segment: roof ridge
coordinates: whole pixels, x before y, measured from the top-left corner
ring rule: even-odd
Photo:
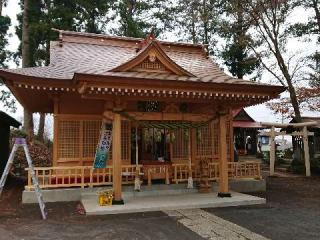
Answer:
[[[83,32],[79,32],[66,30],[62,30],[53,28],[52,30],[59,32],[59,40],[63,42],[63,35],[87,37],[90,38],[102,38],[106,39],[117,40],[131,41],[135,42],[138,41],[142,41],[145,39],[143,38],[136,38],[132,37],[120,36],[104,34],[91,33]],[[156,39],[160,42],[160,43],[166,45],[179,46],[190,47],[203,48],[207,45],[203,44],[199,44],[183,42],[174,42],[163,40]]]

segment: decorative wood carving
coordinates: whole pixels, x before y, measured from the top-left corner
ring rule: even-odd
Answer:
[[[163,112],[168,113],[180,113],[180,110],[178,106],[176,105],[178,104],[171,103],[169,104],[165,107],[165,108]]]
[[[172,72],[167,70],[165,66],[154,56],[155,57],[149,55],[149,58],[147,58],[142,62],[133,68],[131,71],[144,72],[151,72],[168,73],[172,73]]]

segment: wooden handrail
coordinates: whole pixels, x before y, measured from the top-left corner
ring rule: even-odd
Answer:
[[[43,188],[76,187],[82,187],[80,188],[89,187],[107,185],[112,185],[112,166],[108,166],[105,168],[99,169],[95,169],[91,166],[60,166],[56,167],[35,167],[34,169],[38,178],[40,187]],[[142,165],[122,165],[122,172],[131,172],[131,174],[123,175],[123,184],[132,184],[134,181],[135,171],[142,172]],[[31,178],[30,169],[26,168],[28,172],[28,181],[26,189],[32,189],[33,187]]]
[[[78,187],[90,187],[108,185],[112,185],[112,166],[100,169],[95,169],[91,166],[61,166],[57,167],[34,167],[41,188]],[[169,184],[170,180],[175,183],[187,182],[190,174],[189,163],[173,163],[172,166],[168,165],[164,168],[158,165],[159,169],[145,168],[145,177],[150,185],[153,176],[165,179],[167,184]],[[254,161],[246,161],[242,162],[228,162],[228,171],[229,179],[261,179],[261,166],[260,162]],[[140,176],[143,172],[143,165],[122,165],[122,184],[133,184],[136,174],[136,170]],[[219,179],[219,162],[209,163],[209,181],[215,181]],[[191,166],[192,176],[195,181],[198,181],[197,168],[193,163]],[[28,172],[28,180],[26,189],[32,189],[33,187],[31,178],[30,169],[26,168]]]

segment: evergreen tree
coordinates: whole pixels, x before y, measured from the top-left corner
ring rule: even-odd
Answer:
[[[11,52],[7,50],[8,42],[8,31],[11,24],[11,19],[7,16],[3,16],[2,11],[6,3],[6,1],[1,0],[0,3],[0,68],[7,68],[8,66],[8,62],[10,59],[12,54]],[[0,101],[4,106],[5,107],[13,111],[15,111],[16,110],[15,101],[12,97],[11,93],[7,90],[3,88],[2,89],[3,84],[0,80]]]
[[[79,21],[81,25],[81,31],[82,29],[86,32],[95,33],[100,33],[104,30],[105,26],[108,21],[108,19],[107,15],[111,7],[113,1],[107,0],[93,0],[89,1],[85,0],[79,0],[77,1],[78,7],[77,5],[78,15]]]
[[[245,75],[252,74],[259,66],[260,62],[249,47],[249,43],[253,45],[253,40],[248,32],[252,26],[252,22],[249,17],[246,13],[244,7],[245,2],[242,0],[232,0],[230,1],[222,1],[221,6],[222,15],[226,16],[220,21],[220,28],[219,30],[220,36],[226,39],[226,44],[225,48],[221,51],[221,55],[225,62],[225,64],[232,75],[240,79],[242,79]]]
[[[208,44],[210,53],[213,53],[213,50],[216,43],[216,34],[218,29],[217,25],[219,16],[219,8],[217,0],[179,0],[174,8],[175,10],[175,22],[173,23],[177,29],[180,29],[179,34],[183,36],[182,40],[190,40],[194,43]]]
[[[293,5],[296,7],[302,7],[307,10],[312,10],[310,11],[314,13],[314,15],[309,17],[308,21],[305,23],[297,23],[292,26],[291,25],[290,32],[291,32],[296,36],[313,35],[317,35],[318,37],[318,42],[320,42],[320,1],[318,0],[307,0],[309,1],[301,0],[296,0],[295,4]]]
[[[170,19],[172,19],[169,6],[171,5],[171,1],[161,0],[140,1],[134,0],[119,0],[114,2],[113,7],[115,14],[114,18],[118,18],[119,19],[118,23],[119,27],[113,28],[113,32],[118,35],[131,37],[144,38],[147,33],[152,31],[157,36],[167,28],[170,26]]]

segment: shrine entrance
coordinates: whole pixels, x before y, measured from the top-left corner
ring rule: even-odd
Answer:
[[[140,151],[138,155],[140,157],[138,160],[139,163],[144,163],[157,161],[160,162],[170,162],[170,133],[167,129],[153,128],[139,128],[138,131],[138,139],[141,139],[138,143],[140,147],[139,149]]]

